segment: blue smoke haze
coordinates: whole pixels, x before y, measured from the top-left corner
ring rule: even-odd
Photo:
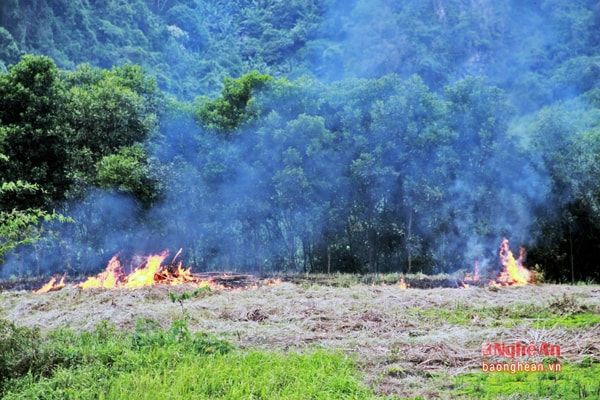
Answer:
[[[465,1],[399,2],[357,0],[353,2],[332,2],[320,29],[329,42],[307,44],[308,54],[313,57],[312,73],[321,80],[303,77],[286,86],[276,82],[268,89],[254,95],[257,107],[265,112],[258,120],[226,139],[200,129],[192,116],[176,114],[163,120],[160,137],[147,145],[158,164],[165,165],[162,200],[147,210],[130,197],[93,190],[81,204],[68,206],[69,214],[79,223],[60,231],[61,251],[40,245],[39,252],[9,260],[1,272],[4,276],[20,272],[23,265],[38,265],[36,273],[69,271],[85,273],[98,270],[117,251],[130,260],[135,254],[182,249],[185,262],[203,270],[246,270],[256,272],[314,270],[316,259],[322,271],[329,253],[334,269],[382,270],[407,271],[411,263],[428,272],[447,272],[475,265],[493,268],[501,238],[507,236],[515,246],[532,244],[537,236],[536,212],[549,198],[548,174],[525,126],[508,126],[517,116],[532,112],[551,99],[579,92],[567,84],[560,93],[546,93],[538,84],[540,60],[535,50],[552,44],[558,37],[553,24],[547,24],[549,11],[520,7],[518,2]],[[516,31],[518,38],[505,36],[501,49],[486,47],[486,39]],[[444,36],[422,25],[434,12]],[[464,17],[477,20],[475,32],[463,32],[459,20]],[[423,49],[439,50],[439,59],[424,60],[418,56]],[[515,59],[510,53],[526,54],[519,47],[531,48],[530,59]],[[401,26],[399,16],[413,15],[412,25]],[[506,88],[506,94],[488,88],[490,84]],[[505,26],[491,25],[491,14]],[[456,43],[443,42],[441,38],[455,37]],[[469,77],[474,74],[487,76],[479,80]]]

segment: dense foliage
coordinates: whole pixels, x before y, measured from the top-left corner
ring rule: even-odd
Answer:
[[[0,76],[0,256],[9,261],[1,268],[4,275],[99,269],[114,252],[132,253],[183,247],[189,264],[208,269],[241,269],[255,271],[444,272],[471,267],[477,259],[490,267],[502,235],[529,248],[529,265],[538,264],[551,280],[600,279],[595,257],[600,243],[600,190],[598,170],[600,8],[595,2],[551,0],[530,3],[451,0],[392,2],[318,0],[282,2],[273,0],[220,2],[191,0],[117,1],[10,0],[0,4],[0,57],[4,70]]]
[[[510,91],[512,99],[529,110],[563,96],[587,90],[593,87],[600,71],[598,66],[600,6],[593,0],[524,2],[516,0],[487,1],[445,0],[395,2],[382,0],[295,0],[283,2],[278,0],[106,0],[89,2],[81,0],[4,0],[0,6],[0,62],[6,65],[17,63],[22,53],[43,54],[52,57],[60,68],[73,69],[76,65],[87,62],[106,69],[128,62],[143,65],[157,80],[162,89],[189,100],[198,95],[218,93],[224,78],[255,70],[275,76],[284,75],[291,78],[310,73],[324,80],[358,77],[375,78],[395,72],[405,78],[417,73],[431,87],[437,90],[457,79],[469,75],[486,75],[495,84]]]

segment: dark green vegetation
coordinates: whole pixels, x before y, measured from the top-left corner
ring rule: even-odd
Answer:
[[[164,0],[106,0],[90,2],[83,0],[5,0],[0,6],[0,62],[6,65],[18,62],[21,53],[45,54],[55,59],[59,67],[70,69],[85,62],[107,69],[128,62],[143,65],[155,76],[161,88],[180,97],[191,99],[199,94],[217,92],[225,77],[236,76],[254,69],[278,75],[296,70],[305,71],[307,60],[312,57],[307,42],[319,43],[320,27],[328,2],[298,0],[283,2],[278,1]],[[323,43],[312,51],[323,52],[329,44]]]
[[[170,329],[164,331],[153,320],[139,320],[133,333],[116,332],[113,327],[104,322],[91,332],[76,333],[65,329],[42,334],[39,330],[16,326],[8,321],[0,320],[0,395],[4,399],[60,398],[65,399],[124,399],[135,398],[158,399],[280,398],[301,399],[330,399],[337,398],[360,399],[375,398],[374,394],[361,384],[352,361],[340,353],[313,351],[303,354],[236,350],[226,341],[201,333],[191,334],[183,321],[175,321]]]
[[[5,262],[0,271],[4,277],[68,271],[72,274],[99,270],[119,250],[127,259],[135,253],[184,248],[185,263],[204,269],[230,269],[260,272],[445,272],[471,267],[477,259],[493,270],[496,247],[503,236],[528,247],[528,261],[552,281],[600,280],[596,256],[600,242],[600,186],[597,178],[600,118],[600,8],[595,1],[546,0],[542,2],[441,0],[431,1],[245,1],[153,0],[121,1],[9,0],[0,5],[0,129],[0,256]]]
[[[92,2],[80,0],[4,0],[0,6],[0,60],[6,65],[17,63],[22,53],[44,54],[54,58],[60,68],[71,69],[85,61],[105,69],[128,62],[143,65],[166,91],[189,100],[198,95],[218,92],[224,78],[255,70],[275,76],[295,77],[309,73],[326,80],[353,77],[376,78],[393,72],[405,77],[417,73],[435,90],[467,74],[488,76],[492,83],[509,90],[512,98],[531,110],[562,96],[566,90],[574,94],[594,88],[599,71],[597,66],[600,35],[597,28],[600,12],[597,2],[590,0],[548,0],[525,3],[513,0],[471,2],[463,0],[408,1],[396,2],[381,0],[294,0],[283,2],[276,0],[105,0]]]

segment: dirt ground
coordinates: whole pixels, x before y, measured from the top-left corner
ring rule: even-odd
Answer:
[[[600,309],[600,286],[532,285],[523,287],[410,289],[403,290],[398,286],[355,285],[350,287],[333,287],[324,285],[282,283],[272,286],[260,286],[244,289],[214,289],[208,295],[173,302],[168,293],[193,292],[194,286],[160,286],[139,289],[85,290],[70,286],[57,291],[38,295],[24,291],[6,291],[0,293],[0,318],[7,319],[21,326],[39,327],[44,331],[62,327],[77,330],[89,330],[105,319],[120,329],[133,330],[139,317],[153,319],[166,328],[176,319],[187,319],[190,330],[209,332],[226,338],[243,348],[299,350],[316,347],[343,351],[356,359],[369,384],[380,393],[404,396],[443,397],[451,387],[439,380],[439,376],[449,376],[479,369],[482,343],[500,341],[549,342],[562,344],[561,361],[575,361],[588,354],[600,359],[600,325],[578,329],[556,327],[536,328],[539,318],[531,317],[541,310],[552,310],[552,304],[573,305],[598,313]]]

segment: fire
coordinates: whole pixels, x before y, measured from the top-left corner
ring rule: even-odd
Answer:
[[[501,285],[525,285],[531,282],[533,278],[531,271],[524,267],[522,263],[524,255],[524,248],[520,248],[519,256],[516,260],[510,249],[508,239],[504,238],[501,244],[499,252],[499,257],[503,267],[503,269],[495,282]]]
[[[464,282],[479,282],[479,270],[478,261],[476,261],[475,264],[473,274],[467,273],[463,281],[463,287],[468,287],[468,284],[464,284]]]
[[[57,280],[56,276],[52,277],[49,282],[42,286],[40,289],[33,291],[34,294],[40,294],[62,289],[65,285],[65,277],[64,274],[61,278],[60,282],[56,285],[56,280]]]
[[[148,257],[145,266],[138,268],[127,277],[124,287],[132,288],[153,285],[156,281],[160,281],[160,272],[162,272],[162,264],[167,255],[165,252],[160,255],[152,255]]]
[[[96,277],[91,277],[86,281],[78,286],[83,289],[94,288],[115,288],[119,287],[130,288],[136,288],[153,285],[161,283],[176,285],[188,282],[195,282],[196,280],[191,273],[191,268],[183,269],[181,261],[175,265],[175,260],[182,250],[180,250],[172,261],[170,265],[165,266],[164,262],[168,255],[168,251],[165,251],[158,255],[151,255],[147,257],[144,264],[136,269],[128,275],[123,274],[123,268],[118,260],[118,253],[110,260],[106,269]]]
[[[90,277],[85,281],[80,283],[76,286],[81,289],[104,288],[104,289],[121,288],[136,288],[158,284],[160,283],[165,284],[176,285],[186,283],[201,283],[202,280],[192,275],[191,268],[182,268],[182,262],[174,262],[181,252],[180,249],[169,265],[164,262],[169,253],[165,251],[158,255],[151,255],[145,258],[145,262],[128,275],[125,274],[123,267],[118,259],[119,253],[111,258],[105,270],[94,277]],[[39,290],[34,291],[35,295],[61,289],[66,286],[64,275],[57,285],[55,276]]]
[[[406,283],[403,276],[401,276],[399,282],[398,281],[398,286],[399,286],[401,290],[406,290],[410,285]]]
[[[79,284],[78,286],[83,289],[98,288],[113,288],[117,286],[123,275],[123,274],[120,262],[118,260],[118,254],[111,258],[106,269],[95,277],[89,277],[86,281]]]
[[[268,279],[267,282],[267,286],[271,287],[276,286],[281,284],[281,278],[277,278],[273,279]]]

